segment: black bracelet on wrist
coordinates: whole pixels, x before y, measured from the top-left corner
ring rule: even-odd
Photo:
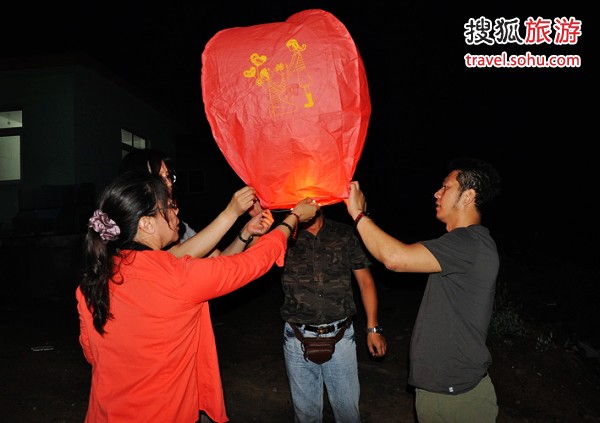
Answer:
[[[247,238],[249,239],[245,239],[242,237],[242,233],[241,230],[238,234],[238,239],[242,242],[247,245],[248,244],[253,240],[253,236],[251,235]]]
[[[294,230],[291,225],[290,225],[287,223],[282,221],[279,225],[284,226],[289,230],[291,236],[292,235],[294,234]]]

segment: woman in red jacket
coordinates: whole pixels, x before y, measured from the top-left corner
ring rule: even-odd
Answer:
[[[282,266],[287,244],[287,239],[298,223],[310,220],[319,208],[311,199],[302,200],[281,223],[241,254],[208,258],[177,257],[161,249],[178,239],[178,210],[172,201],[167,187],[158,176],[129,173],[121,175],[103,191],[99,208],[90,219],[84,249],[85,265],[83,279],[76,293],[80,323],[80,341],[85,357],[92,366],[92,380],[86,422],[160,422],[194,423],[198,420],[199,410],[203,410],[215,422],[227,422],[214,336],[207,305],[208,300],[230,293],[263,275],[275,264]]]

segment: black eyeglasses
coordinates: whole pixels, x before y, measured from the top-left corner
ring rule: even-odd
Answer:
[[[178,210],[179,208],[177,201],[174,199],[170,199],[167,205],[167,209],[169,209]],[[149,212],[149,215],[153,215],[157,213],[158,211],[163,210],[166,208],[158,207],[153,209]]]

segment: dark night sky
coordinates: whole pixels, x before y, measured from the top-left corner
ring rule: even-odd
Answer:
[[[87,1],[78,3],[50,2],[32,5],[20,1],[17,7],[3,5],[3,56],[24,56],[46,53],[83,51],[150,94],[189,123],[205,139],[212,140],[202,105],[200,82],[200,56],[207,41],[221,29],[282,21],[295,12],[316,7],[331,12],[348,28],[365,62],[373,109],[365,149],[356,173],[369,199],[369,208],[394,228],[407,220],[424,221],[426,227],[434,223],[433,195],[446,172],[443,166],[450,157],[463,154],[479,155],[493,162],[503,174],[504,186],[499,208],[490,218],[502,234],[519,245],[536,239],[543,245],[556,242],[558,248],[577,255],[587,240],[598,235],[592,210],[595,160],[591,109],[597,111],[592,93],[593,59],[590,46],[595,45],[595,17],[589,12],[590,2],[576,1],[562,2],[552,7],[542,2],[500,2],[457,9],[452,1],[440,6],[372,1],[351,1],[209,2],[149,2],[124,0],[119,2]],[[466,46],[463,34],[463,24],[482,15],[490,19],[519,17],[522,23],[528,16],[549,18],[573,16],[582,21],[582,36],[574,46]],[[466,69],[463,60],[464,53],[497,54],[504,50],[511,54],[577,54],[582,57],[583,67],[567,69]]]

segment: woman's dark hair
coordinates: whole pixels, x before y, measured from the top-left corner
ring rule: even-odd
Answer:
[[[119,254],[124,258],[129,250],[141,250],[149,248],[135,241],[139,220],[145,216],[152,216],[160,212],[169,223],[168,210],[170,195],[168,188],[159,176],[129,171],[120,175],[110,184],[106,187],[100,198],[99,209],[118,226],[120,232],[117,239],[105,241],[93,228],[89,227],[84,242],[84,270],[80,287],[93,318],[95,328],[100,334],[104,334],[104,327],[108,319],[112,317],[110,311],[109,282],[124,283],[117,277],[118,271],[114,265],[114,257]]]
[[[447,168],[451,171],[458,170],[457,181],[459,184],[461,193],[468,189],[472,189],[476,192],[475,199],[475,207],[481,212],[493,201],[500,192],[501,184],[501,179],[497,170],[489,163],[481,159],[469,157],[462,157],[452,160]]]
[[[120,174],[130,171],[141,173],[149,173],[155,175],[159,175],[162,163],[164,161],[169,171],[173,171],[172,166],[172,160],[165,154],[159,150],[149,149],[135,149],[123,157],[120,164],[118,172]]]

